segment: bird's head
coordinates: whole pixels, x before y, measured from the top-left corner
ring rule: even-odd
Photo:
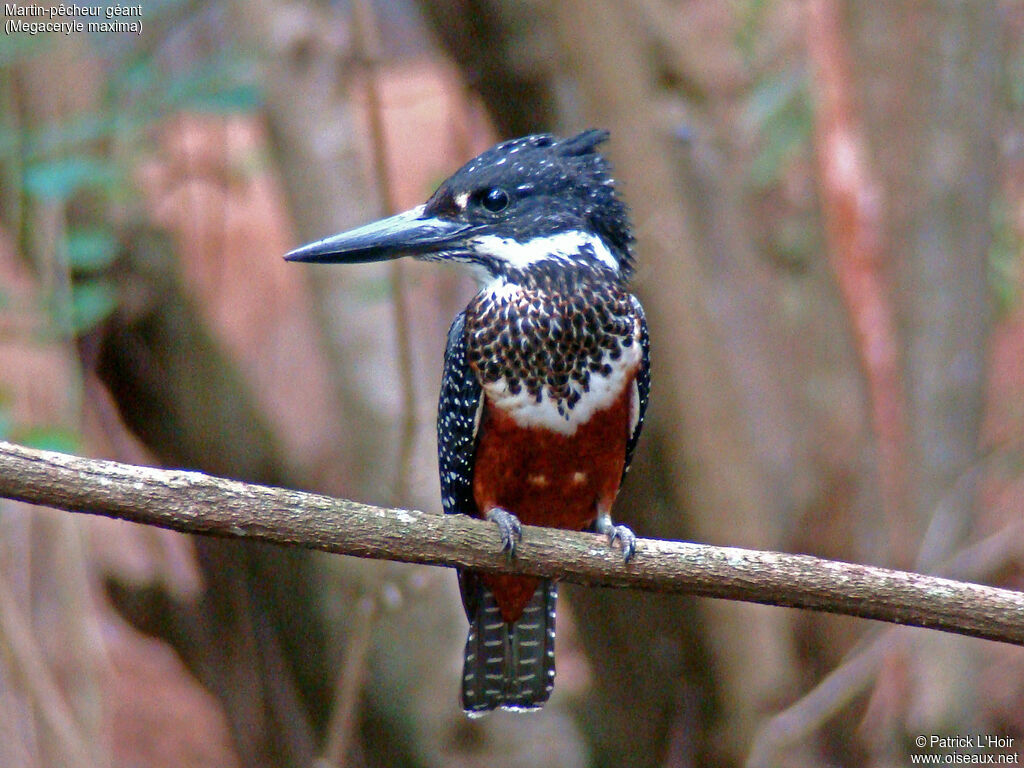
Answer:
[[[379,261],[408,255],[418,259],[462,263],[472,267],[482,283],[501,278],[517,281],[532,273],[558,271],[592,273],[623,282],[632,275],[631,233],[626,206],[617,196],[608,163],[595,148],[608,137],[607,131],[589,130],[564,140],[544,133],[503,142],[476,157],[443,182],[426,203],[408,211],[296,249],[284,257],[295,262],[350,263]]]

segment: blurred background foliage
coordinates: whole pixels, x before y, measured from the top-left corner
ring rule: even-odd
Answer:
[[[0,437],[41,447],[174,467],[439,511],[433,424],[446,328],[474,289],[463,275],[421,264],[325,269],[286,266],[279,256],[295,245],[420,202],[454,168],[501,137],[610,127],[608,151],[637,226],[638,292],[652,324],[655,374],[650,424],[616,511],[639,534],[790,551],[935,572],[1016,588],[1024,585],[1022,447],[1024,388],[1024,5],[1018,0],[859,4],[849,0],[558,0],[399,0],[162,2],[142,4],[142,34],[5,34],[0,40]],[[541,715],[464,719],[456,695],[465,625],[450,572],[209,540],[0,502],[0,764],[7,766],[734,766],[904,766],[918,734],[1001,734],[1024,748],[1024,656],[1018,648],[779,609],[629,592],[565,588],[560,614],[558,689]]]

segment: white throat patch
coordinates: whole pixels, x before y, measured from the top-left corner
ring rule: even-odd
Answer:
[[[572,230],[549,236],[537,237],[524,242],[495,235],[480,235],[469,240],[470,248],[479,253],[487,254],[502,260],[517,269],[525,269],[532,265],[545,260],[558,260],[569,261],[581,253],[584,248],[589,248],[601,263],[617,272],[619,268],[617,260],[602,239],[595,235],[577,230]]]

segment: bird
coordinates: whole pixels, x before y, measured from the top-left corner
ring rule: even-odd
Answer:
[[[628,563],[637,551],[636,535],[626,526],[612,522],[611,508],[633,457],[648,405],[650,386],[650,344],[643,307],[627,286],[635,270],[634,241],[627,207],[619,195],[609,162],[597,148],[610,137],[606,130],[590,129],[564,139],[545,132],[505,141],[476,156],[439,185],[424,205],[295,249],[284,257],[292,262],[361,264],[404,257],[467,267],[480,288],[451,324],[446,344],[437,418],[437,441],[443,512],[489,520],[497,526],[503,551],[514,558],[524,524],[601,533]],[[551,579],[459,569],[458,579],[469,630],[464,656],[460,704],[473,718],[497,709],[536,711],[548,700],[554,687],[556,583]]]

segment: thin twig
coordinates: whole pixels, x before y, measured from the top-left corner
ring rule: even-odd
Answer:
[[[20,683],[35,705],[40,717],[53,734],[53,741],[67,766],[74,768],[91,768],[99,764],[99,756],[93,752],[94,745],[85,737],[54,677],[40,653],[38,643],[32,632],[28,619],[22,612],[4,580],[0,578],[0,649],[11,659],[13,668],[21,678]]]
[[[359,602],[360,609],[352,626],[341,672],[336,682],[335,693],[322,761],[329,765],[342,768],[348,764],[348,752],[353,741],[372,634],[377,618],[376,601],[365,595]],[[366,97],[373,168],[380,207],[388,216],[398,211],[388,164],[388,148],[378,78],[380,40],[373,11],[367,0],[353,0],[350,15],[354,56],[361,67]],[[408,500],[416,425],[416,399],[414,386],[409,311],[403,267],[399,261],[391,262],[389,271],[394,316],[398,381],[401,397],[397,460],[391,494],[392,504],[403,504]]]
[[[351,626],[340,673],[336,682],[335,702],[326,734],[326,740],[321,761],[324,765],[333,768],[348,765],[347,756],[352,743],[357,719],[357,709],[367,668],[367,660],[371,647],[371,640],[378,617],[377,601],[371,596],[365,595],[358,600],[352,615]]]
[[[251,539],[364,557],[470,568],[488,572],[529,574],[585,584],[705,596],[844,614],[1024,645],[1024,593],[918,574],[798,555],[650,539],[639,540],[636,556],[627,565],[606,540],[593,534],[526,526],[514,559],[503,555],[496,526],[469,517],[372,506],[315,494],[266,487],[179,470],[162,470],[37,450],[0,441],[0,496],[77,512],[97,514],[193,533]]]

